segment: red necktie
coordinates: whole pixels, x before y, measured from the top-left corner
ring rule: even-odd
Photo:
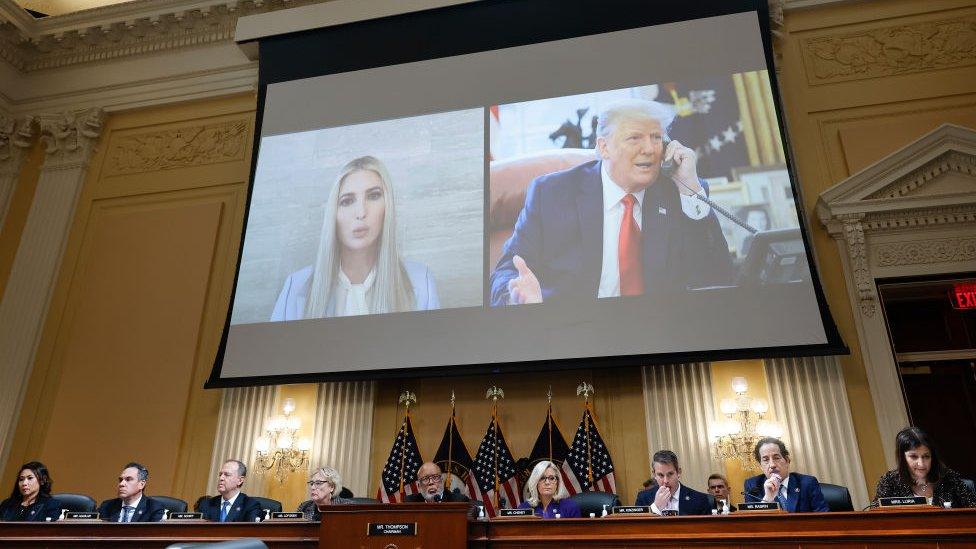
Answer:
[[[618,243],[618,264],[620,280],[620,295],[625,296],[641,295],[644,290],[641,255],[641,232],[633,214],[634,205],[637,201],[633,194],[628,194],[623,197],[624,213],[620,228]]]

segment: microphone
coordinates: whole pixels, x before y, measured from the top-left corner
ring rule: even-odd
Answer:
[[[755,491],[751,491],[749,492],[740,492],[740,494],[747,498],[751,497],[757,502],[763,502],[761,492]]]
[[[879,501],[875,500],[870,503],[860,511],[866,511],[873,508],[879,507],[880,503]]]
[[[433,495],[432,501],[435,503],[438,503],[442,501],[443,497],[444,496],[440,493]]]

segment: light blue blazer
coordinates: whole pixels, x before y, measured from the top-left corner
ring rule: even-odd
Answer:
[[[286,321],[303,319],[304,310],[311,283],[313,268],[310,264],[288,276],[274,306],[270,321]],[[421,263],[407,260],[403,260],[403,264],[413,288],[415,303],[415,310],[430,310],[440,308],[439,300],[433,276],[428,267]],[[326,317],[334,316],[335,303],[330,303],[326,311]]]

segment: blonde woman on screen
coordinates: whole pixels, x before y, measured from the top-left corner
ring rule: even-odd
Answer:
[[[426,265],[401,259],[397,245],[394,192],[389,172],[380,160],[370,155],[353,159],[343,167],[327,198],[319,246],[314,264],[292,273],[285,282],[277,300],[270,321],[280,321],[437,309],[439,302],[432,274]]]

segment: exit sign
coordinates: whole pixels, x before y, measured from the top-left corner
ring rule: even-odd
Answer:
[[[954,284],[952,289],[948,292],[953,308],[965,310],[972,309],[976,309],[976,282],[964,282]]]

